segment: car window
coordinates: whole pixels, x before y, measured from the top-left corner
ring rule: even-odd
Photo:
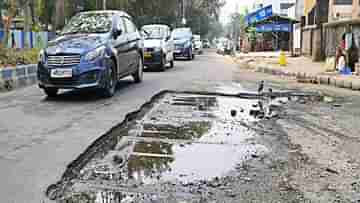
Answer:
[[[149,25],[148,26],[144,26],[141,28],[147,32],[146,40],[147,39],[161,39],[167,36],[168,35],[167,30],[167,29],[161,26],[157,26]]]
[[[136,32],[136,26],[127,18],[123,18],[124,20],[127,32],[128,33],[132,33]]]
[[[171,32],[169,28],[167,30],[167,36],[171,36]]]
[[[121,20],[123,19],[119,17],[118,20],[119,18],[118,22],[118,26],[117,24],[118,28],[120,28],[124,33],[126,31],[125,24],[123,20]]]
[[[190,31],[182,29],[175,29],[172,34],[172,35],[175,40],[178,39],[184,38],[188,38],[192,37],[192,33]]]
[[[124,23],[121,17],[117,15],[116,14],[113,18],[113,26],[118,29],[124,31],[122,32],[126,32]]]

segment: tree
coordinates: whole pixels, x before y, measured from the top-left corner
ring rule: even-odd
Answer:
[[[9,33],[12,21],[16,14],[17,8],[17,6],[15,2],[13,1],[2,1],[2,3],[7,9],[6,20],[4,22],[4,32],[3,43],[4,47],[6,47],[8,40]]]
[[[45,25],[45,29],[48,30],[49,25],[53,24],[53,14],[55,10],[55,1],[51,0],[52,1],[46,0],[38,0],[36,12],[36,16],[37,16],[40,22],[38,23]]]
[[[4,26],[2,20],[2,9],[7,9],[8,5],[6,4],[8,3],[3,0],[0,0],[0,9],[1,7],[0,12],[0,28],[2,28]]]
[[[56,0],[55,6],[55,10],[54,29],[57,30],[62,28],[65,24],[65,0]]]

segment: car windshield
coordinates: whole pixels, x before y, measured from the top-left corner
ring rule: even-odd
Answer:
[[[192,36],[191,32],[188,31],[183,29],[178,29],[180,30],[174,30],[172,34],[172,36],[175,40],[177,39],[186,38],[190,38]]]
[[[147,34],[146,39],[161,39],[165,37],[166,32],[165,28],[157,26],[145,26],[141,29],[144,30]]]
[[[110,31],[112,25],[111,23],[112,17],[113,15],[109,13],[80,13],[72,18],[69,23],[65,26],[61,34],[66,34],[87,33],[105,33]]]

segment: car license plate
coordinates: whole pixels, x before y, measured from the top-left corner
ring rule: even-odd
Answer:
[[[176,50],[173,52],[177,53],[181,53],[181,50]]]
[[[151,58],[152,57],[151,53],[147,52],[145,52],[144,55],[145,58]]]
[[[60,69],[59,68],[55,69],[52,69],[51,72],[51,78],[71,78],[72,76],[72,69],[62,69],[64,68]]]

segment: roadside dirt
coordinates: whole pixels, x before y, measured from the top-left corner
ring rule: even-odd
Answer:
[[[244,69],[240,69],[234,80],[239,81],[246,87],[250,89],[255,89],[260,80],[265,80],[266,87],[280,90],[283,89],[290,89],[317,92],[324,96],[324,102],[314,102],[304,101],[297,103],[289,103],[287,107],[283,109],[283,115],[276,122],[276,126],[280,127],[288,138],[290,143],[289,154],[289,177],[288,185],[301,193],[303,197],[311,202],[360,202],[360,192],[359,188],[360,176],[360,161],[359,157],[360,149],[360,107],[359,109],[360,101],[359,93],[342,89],[325,86],[302,84],[286,79],[259,73],[255,73]]]

